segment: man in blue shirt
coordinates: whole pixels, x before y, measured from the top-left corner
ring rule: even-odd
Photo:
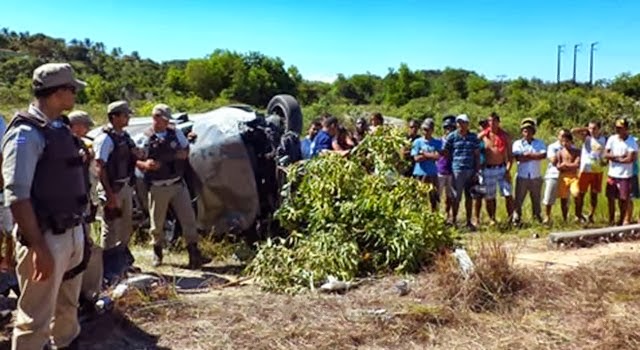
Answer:
[[[307,159],[311,158],[311,146],[314,139],[317,134],[322,127],[320,120],[313,120],[309,128],[307,136],[301,141],[301,151],[303,159]]]
[[[430,203],[433,211],[437,211],[438,207],[437,176],[437,169],[436,162],[439,158],[442,147],[442,141],[438,139],[434,139],[432,136],[435,124],[432,118],[427,118],[422,124],[423,137],[416,138],[412,144],[411,155],[415,162],[413,170],[413,176],[421,181],[432,185],[433,189],[430,193]]]
[[[331,116],[326,118],[323,122],[323,127],[322,128],[315,137],[311,144],[311,157],[317,156],[323,152],[329,151],[333,151],[332,144],[332,139],[336,136],[338,129],[338,121],[336,117]]]
[[[469,119],[467,115],[463,114],[456,117],[456,121],[458,129],[448,135],[444,147],[444,154],[451,159],[452,170],[453,174],[453,186],[454,198],[452,208],[453,215],[452,222],[455,225],[461,199],[463,192],[465,195],[466,224],[469,229],[474,230],[471,220],[472,214],[471,188],[477,180],[477,174],[480,169],[480,159],[479,140],[476,134],[469,131]]]

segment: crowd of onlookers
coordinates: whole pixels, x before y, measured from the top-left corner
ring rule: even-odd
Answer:
[[[491,113],[474,127],[467,115],[446,115],[438,126],[434,119],[428,118],[421,122],[409,120],[407,135],[412,147],[404,153],[411,164],[405,175],[432,185],[435,190],[428,199],[431,210],[443,212],[449,224],[456,225],[461,202],[464,197],[466,226],[473,231],[481,222],[482,206],[484,202],[489,225],[496,224],[496,198],[498,193],[503,197],[508,222],[519,224],[523,217],[522,209],[526,195],[530,197],[533,220],[546,224],[551,221],[553,204],[559,199],[563,221],[568,221],[570,201],[573,197],[575,221],[581,224],[593,223],[601,191],[606,177],[605,193],[608,200],[609,225],[631,224],[633,209],[632,199],[640,198],[638,182],[637,139],[629,134],[629,120],[622,118],[615,120],[615,132],[608,136],[603,135],[600,121],[590,121],[587,126],[558,130],[557,139],[544,141],[536,137],[537,122],[529,118],[520,121],[520,135],[511,135],[501,127],[499,114]],[[385,123],[381,113],[374,113],[368,122],[365,118],[357,118],[353,132],[349,130],[334,117],[327,116],[312,122],[301,144],[303,158],[308,159],[326,152],[335,152],[346,155],[354,147],[372,130]],[[588,192],[590,205],[587,214],[583,212],[585,198]],[[616,221],[616,207],[620,212]]]

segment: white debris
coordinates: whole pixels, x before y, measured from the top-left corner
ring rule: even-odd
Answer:
[[[410,287],[408,281],[404,280],[401,280],[394,285],[395,288],[398,292],[400,296],[403,296],[407,295],[410,291]]]
[[[456,248],[453,254],[457,261],[464,277],[467,278],[471,274],[472,274],[474,269],[474,265],[471,259],[465,249],[461,248]]]
[[[320,286],[320,291],[325,292],[334,292],[345,291],[357,285],[351,282],[346,282],[338,280],[335,276],[327,276],[327,282]]]

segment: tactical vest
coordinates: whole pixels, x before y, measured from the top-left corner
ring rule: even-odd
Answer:
[[[81,156],[85,158],[83,162],[83,173],[87,190],[87,193],[89,193],[91,187],[90,180],[90,169],[91,159],[89,156],[92,152],[82,138],[78,138],[79,143],[81,150]]]
[[[144,178],[148,181],[157,181],[166,180],[183,176],[186,164],[186,160],[176,159],[176,152],[182,148],[178,139],[174,128],[170,127],[166,131],[166,138],[161,138],[156,135],[151,127],[144,134],[149,138],[148,145],[148,158],[160,162],[160,169],[153,171],[147,171]]]
[[[106,168],[111,188],[117,187],[115,181],[120,180],[127,179],[131,182],[133,179],[135,167],[136,159],[132,152],[135,147],[135,144],[127,132],[119,134],[111,127],[106,127],[102,129],[112,140],[114,147],[106,163]]]
[[[42,154],[37,163],[30,193],[33,208],[41,230],[52,230],[54,234],[59,234],[80,223],[88,202],[88,196],[83,169],[83,160],[80,152],[81,146],[78,138],[74,137],[67,125],[55,126],[32,115],[19,111],[8,126],[8,130],[23,123],[31,125],[43,135],[45,142],[45,146]]]

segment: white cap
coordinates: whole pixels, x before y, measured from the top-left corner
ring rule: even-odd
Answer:
[[[461,114],[456,117],[456,122],[462,121],[463,122],[469,123],[469,117],[465,114]]]

